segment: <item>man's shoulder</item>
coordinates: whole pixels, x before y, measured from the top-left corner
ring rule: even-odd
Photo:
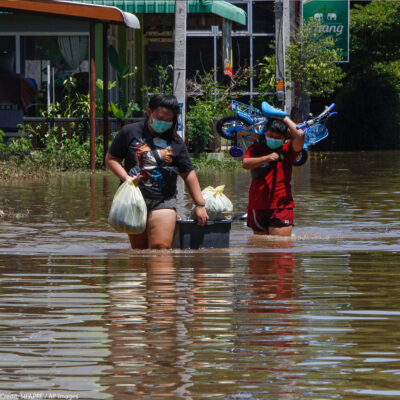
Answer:
[[[145,120],[143,119],[123,126],[120,131],[128,134],[129,133],[142,133],[144,126]]]

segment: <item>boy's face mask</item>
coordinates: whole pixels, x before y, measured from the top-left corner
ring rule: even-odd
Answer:
[[[171,128],[173,124],[173,122],[164,121],[155,119],[153,119],[152,124],[152,129],[156,132],[160,134],[165,132]]]
[[[269,148],[273,150],[280,148],[283,144],[284,143],[284,139],[279,139],[271,138],[267,136],[266,139],[266,143]]]

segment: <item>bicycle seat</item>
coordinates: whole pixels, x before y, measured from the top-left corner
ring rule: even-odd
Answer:
[[[280,118],[284,118],[287,114],[283,111],[275,108],[268,103],[264,101],[261,106],[262,111],[263,115],[267,118],[274,117]]]

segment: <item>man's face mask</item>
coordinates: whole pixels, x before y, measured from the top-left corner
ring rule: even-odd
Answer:
[[[267,137],[266,138],[266,142],[268,147],[273,150],[276,149],[280,148],[283,144],[284,143],[284,139],[278,139]]]
[[[173,122],[164,121],[155,119],[153,119],[152,125],[152,129],[156,132],[160,134],[165,132],[171,128],[173,124]]]

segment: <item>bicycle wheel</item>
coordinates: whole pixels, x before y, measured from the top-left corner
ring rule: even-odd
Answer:
[[[294,166],[302,166],[307,161],[308,157],[308,152],[306,150],[302,149],[299,154],[294,163]]]
[[[216,121],[216,129],[219,135],[224,138],[230,140],[234,141],[237,136],[237,128],[242,126],[244,131],[248,131],[249,124],[242,118],[238,116],[233,115],[229,115],[221,118]],[[236,128],[232,130],[232,132],[228,129],[232,127]]]

